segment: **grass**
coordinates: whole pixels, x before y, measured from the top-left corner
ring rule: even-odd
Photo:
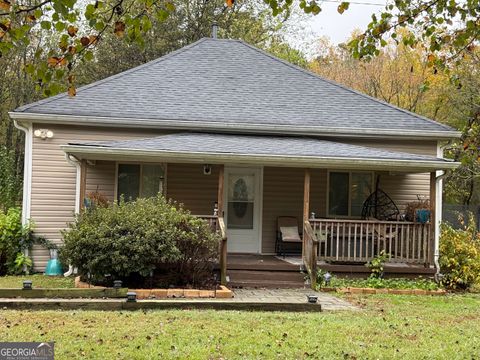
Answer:
[[[0,288],[22,288],[24,280],[31,280],[34,288],[74,288],[74,279],[71,277],[66,278],[62,276],[48,276],[37,274],[32,275],[24,276],[0,276]]]
[[[223,311],[183,311],[179,310],[123,312],[79,311],[22,311],[6,310],[0,312],[0,340],[5,341],[56,341],[56,359],[149,359],[153,358],[172,359],[301,359],[305,358],[344,359],[478,359],[480,355],[480,295],[453,295],[438,297],[412,296],[373,295],[349,298],[362,307],[364,311],[325,313],[279,313]]]

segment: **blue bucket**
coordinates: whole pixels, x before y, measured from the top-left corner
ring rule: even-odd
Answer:
[[[56,276],[63,275],[63,268],[60,262],[57,257],[57,250],[55,249],[50,249],[50,259],[47,264],[45,271],[45,275],[52,276]]]
[[[50,259],[47,264],[45,271],[45,275],[52,276],[56,276],[63,275],[63,268],[59,260],[57,259]]]

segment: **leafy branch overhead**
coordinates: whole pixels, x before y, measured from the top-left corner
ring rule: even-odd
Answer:
[[[45,60],[27,66],[26,71],[37,81],[37,85],[47,96],[63,90],[63,84],[68,84],[69,95],[76,95],[74,70],[79,63],[92,61],[95,56],[95,46],[109,33],[142,45],[146,34],[157,24],[164,21],[176,11],[180,0],[18,0],[0,0],[0,56],[4,55],[13,48],[21,44],[31,46],[36,58]],[[372,20],[365,31],[349,43],[350,50],[356,58],[369,58],[378,55],[381,48],[387,45],[388,38],[397,39],[406,45],[414,47],[419,43],[427,44],[431,65],[441,66],[453,60],[458,60],[467,53],[473,51],[478,42],[480,34],[480,9],[478,0],[465,1],[447,0],[396,0],[394,4],[389,4],[378,14],[372,15]],[[288,15],[297,5],[304,13],[315,15],[322,11],[320,0],[301,0],[297,2],[290,0],[258,0],[258,5],[266,4],[274,16]],[[40,33],[46,34],[45,42],[55,42],[55,46],[40,46],[43,44],[31,44],[29,34]],[[240,4],[242,0],[224,0],[224,11],[231,11]],[[350,11],[355,11],[348,2],[339,2],[337,10],[340,14]],[[409,37],[398,36],[404,27],[412,30]],[[213,13],[204,15],[214,19],[218,14]],[[191,13],[187,6],[186,12]]]

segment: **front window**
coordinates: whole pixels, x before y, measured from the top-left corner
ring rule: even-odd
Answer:
[[[163,165],[155,164],[118,164],[117,193],[117,201],[123,196],[124,200],[134,200],[140,197],[152,197],[164,192],[165,177],[165,173]]]
[[[329,216],[345,216],[360,217],[361,215],[364,202],[373,191],[373,174],[370,172],[329,172],[329,195],[328,212]]]

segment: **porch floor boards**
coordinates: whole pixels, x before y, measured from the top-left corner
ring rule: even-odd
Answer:
[[[284,260],[281,256],[267,255],[243,254],[228,254],[227,261],[227,275],[229,278],[229,286],[240,288],[301,288],[305,287],[304,280],[304,275],[301,271],[302,260],[300,256],[286,256]],[[416,264],[400,263],[391,263],[384,266],[386,278],[398,277],[407,278],[414,278],[419,276],[430,277],[436,273],[434,268]],[[319,260],[318,265],[320,269],[331,272],[341,277],[352,277],[365,278],[370,274],[371,270],[363,264],[327,263]]]

